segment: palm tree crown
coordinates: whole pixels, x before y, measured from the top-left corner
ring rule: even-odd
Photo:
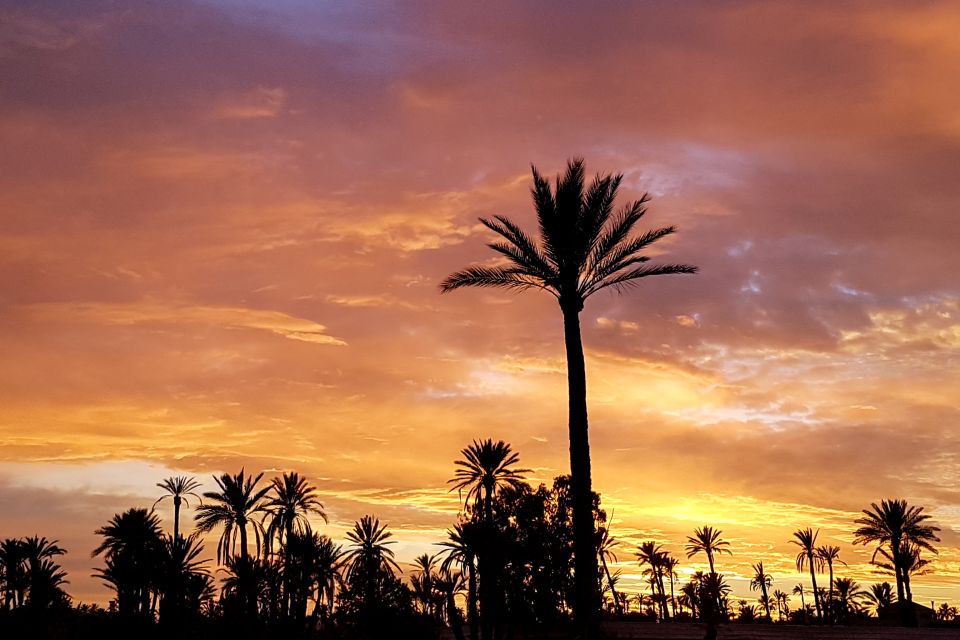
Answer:
[[[295,532],[302,533],[310,526],[308,516],[313,513],[328,522],[323,505],[316,494],[317,490],[296,472],[288,472],[277,478],[273,478],[269,487],[272,492],[264,507],[270,512],[268,530],[268,541],[273,535],[288,536]]]
[[[519,462],[519,454],[513,451],[508,443],[501,441],[493,442],[491,438],[475,442],[461,451],[463,459],[453,462],[457,467],[454,478],[447,482],[454,485],[450,490],[467,491],[465,502],[473,501],[476,508],[482,504],[488,520],[492,518],[492,496],[504,487],[519,488],[523,483],[523,474],[530,471],[526,469],[515,469],[510,467]]]
[[[720,553],[732,554],[729,548],[729,542],[725,541],[721,539],[722,532],[710,526],[704,526],[704,527],[696,529],[693,536],[688,536],[687,541],[686,550],[688,559],[699,553],[703,553],[707,556],[711,574],[715,573],[714,558],[715,554]]]
[[[194,492],[202,485],[193,478],[185,476],[168,477],[161,482],[155,485],[167,492],[154,502],[154,507],[167,497],[171,497],[174,505],[174,537],[179,537],[179,518],[181,505],[184,504],[189,507],[189,503],[185,497],[192,496],[200,500],[199,496]]]
[[[583,159],[574,159],[568,165],[565,176],[557,178],[555,189],[534,167],[532,192],[540,233],[539,242],[535,241],[517,225],[502,215],[479,219],[482,224],[502,238],[487,245],[506,259],[507,266],[472,266],[450,275],[440,286],[443,293],[467,286],[495,287],[520,290],[532,288],[541,289],[556,297],[562,307],[581,310],[586,299],[598,291],[608,288],[620,289],[643,277],[666,274],[695,273],[697,268],[687,264],[644,265],[650,258],[640,254],[656,241],[675,232],[675,227],[668,226],[633,236],[633,229],[646,212],[647,194],[615,211],[614,204],[623,175],[597,176],[586,190]]]
[[[254,477],[245,475],[243,468],[238,475],[223,474],[214,478],[220,491],[205,492],[203,496],[211,502],[198,507],[195,518],[200,532],[208,532],[217,527],[223,527],[223,533],[217,548],[217,560],[230,557],[239,542],[241,557],[248,556],[247,543],[247,525],[252,524],[257,552],[259,556],[262,534],[262,524],[251,517],[266,510],[263,497],[271,490],[269,486],[257,490],[257,485],[262,478],[263,472]]]

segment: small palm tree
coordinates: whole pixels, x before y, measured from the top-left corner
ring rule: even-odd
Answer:
[[[778,589],[774,591],[773,597],[776,604],[778,615],[778,621],[782,623],[785,612],[788,613],[788,607],[787,603],[789,599],[788,594]]]
[[[476,521],[462,520],[454,525],[453,529],[447,532],[449,540],[438,544],[444,547],[446,556],[441,566],[442,570],[449,571],[451,566],[455,564],[460,567],[461,573],[466,572],[468,589],[467,594],[467,615],[471,640],[477,640],[479,620],[478,613],[478,599],[476,559],[482,542],[482,532],[480,532]]]
[[[327,518],[324,508],[317,495],[317,489],[309,484],[307,480],[294,471],[272,479],[270,485],[265,506],[269,523],[267,530],[268,546],[275,536],[282,545],[285,538],[289,537],[295,532],[302,533],[310,526],[309,515],[319,516],[326,524]]]
[[[822,622],[823,618],[816,579],[816,571],[822,568],[822,560],[817,556],[815,551],[816,545],[816,540],[819,533],[819,528],[815,533],[811,528],[807,528],[794,532],[795,539],[789,542],[802,547],[796,558],[796,566],[799,571],[803,571],[805,566],[809,567],[812,584],[816,610],[818,620]]]
[[[661,620],[666,618],[666,596],[663,578],[665,571],[668,554],[655,541],[644,541],[638,547],[636,555],[640,567],[648,566],[642,573],[650,579],[652,594],[658,605]]]
[[[752,565],[754,574],[750,582],[749,586],[752,591],[760,590],[762,595],[761,602],[763,604],[768,622],[772,622],[770,611],[769,601],[767,593],[768,589],[772,586],[772,576],[765,572],[762,561]]]
[[[516,469],[511,467],[519,462],[519,454],[513,451],[508,443],[501,441],[494,442],[490,439],[480,441],[475,441],[461,451],[463,459],[453,461],[457,467],[454,478],[448,481],[453,486],[451,490],[466,491],[465,504],[472,501],[476,510],[482,509],[487,523],[493,523],[493,496],[504,487],[518,488],[523,485],[523,474],[528,473],[529,469]]]
[[[615,613],[622,614],[621,600],[618,595],[613,577],[610,571],[608,562],[616,562],[618,561],[614,548],[619,545],[619,541],[614,538],[610,535],[610,523],[609,521],[606,526],[601,528],[600,533],[600,542],[598,546],[600,560],[606,577],[608,586],[611,592],[611,596],[613,600]],[[611,513],[610,521],[612,520],[613,514]]]
[[[710,569],[710,573],[716,573],[714,561],[715,555],[719,553],[723,553],[732,554],[729,548],[729,542],[722,540],[721,536],[722,532],[709,526],[696,529],[693,536],[688,536],[686,548],[688,559],[699,553],[704,553],[707,557]]]
[[[867,606],[872,609],[875,616],[879,617],[881,610],[887,608],[893,604],[895,597],[891,585],[886,582],[871,585],[869,590],[864,597]]]
[[[840,550],[840,546],[823,545],[816,548],[816,554],[820,561],[828,567],[830,584],[828,592],[827,609],[831,624],[834,620],[835,614],[833,605],[834,595],[834,563],[839,563],[846,566],[846,563],[839,559]]]
[[[363,516],[354,526],[353,530],[346,532],[351,544],[344,557],[347,567],[347,578],[359,580],[363,587],[364,602],[369,606],[375,601],[377,585],[385,575],[394,576],[394,570],[402,571],[394,559],[394,552],[388,547],[395,542],[391,540],[392,534],[387,529],[387,524],[381,525],[378,519],[371,516]]]
[[[422,608],[422,612],[432,617],[434,614],[434,582],[438,566],[438,556],[424,553],[416,557],[413,564],[415,573],[411,578],[411,583],[417,588],[415,589]]]
[[[174,538],[179,537],[180,508],[183,503],[190,507],[186,497],[191,495],[199,500],[199,496],[195,492],[201,485],[193,477],[180,476],[175,477],[170,477],[155,485],[167,492],[154,503],[154,508],[163,500],[168,497],[172,498],[174,509]]]
[[[451,275],[440,284],[441,291],[447,292],[464,287],[491,287],[519,291],[534,289],[545,291],[556,299],[562,311],[567,358],[570,455],[575,547],[575,588],[574,617],[584,638],[597,635],[597,613],[600,601],[597,576],[598,565],[592,505],[592,485],[586,395],[586,376],[579,317],[587,298],[604,289],[623,290],[650,276],[696,273],[696,267],[683,264],[647,265],[649,258],[641,253],[658,240],[674,233],[675,227],[665,227],[634,236],[633,229],[646,212],[647,195],[615,212],[614,205],[623,175],[599,176],[586,188],[583,159],[574,159],[568,163],[566,174],[557,177],[554,189],[534,167],[532,194],[540,230],[539,242],[533,239],[511,220],[501,216],[479,221],[501,238],[488,246],[506,260],[506,266],[472,266]]]
[[[837,598],[835,606],[841,622],[847,622],[851,613],[856,614],[862,610],[862,602],[867,597],[867,593],[863,591],[857,582],[849,578],[836,578],[835,583]]]
[[[804,595],[804,586],[801,584],[796,584],[793,589],[793,595],[799,595],[801,599],[801,609],[804,615],[804,623],[807,624],[809,623],[807,608],[805,604]]]
[[[870,509],[862,510],[863,515],[854,521],[859,527],[854,533],[854,544],[878,544],[874,554],[874,560],[881,549],[885,549],[892,564],[896,579],[898,599],[902,623],[907,626],[917,626],[911,597],[905,593],[905,584],[910,578],[905,568],[911,561],[910,554],[904,552],[912,547],[925,550],[936,553],[932,543],[941,541],[936,534],[939,528],[927,522],[931,516],[923,513],[923,507],[910,506],[904,499],[891,499],[871,504]]]
[[[246,475],[243,469],[237,475],[224,474],[213,478],[220,490],[202,494],[209,502],[198,507],[195,517],[199,531],[205,533],[222,526],[223,530],[217,549],[217,562],[233,556],[239,541],[240,555],[243,559],[248,556],[247,535],[247,526],[250,525],[254,535],[258,558],[264,533],[262,524],[253,517],[266,511],[266,507],[263,498],[270,490],[270,486],[256,489],[264,473],[252,477]],[[244,565],[243,570],[249,568]]]

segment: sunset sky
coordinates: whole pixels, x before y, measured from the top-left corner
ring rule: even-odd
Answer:
[[[879,498],[902,497],[927,507],[944,531],[934,574],[914,580],[915,601],[960,600],[960,87],[960,10],[955,3],[820,2],[341,2],[242,0],[143,2],[13,1],[0,11],[0,537],[38,534],[61,540],[74,600],[106,603],[111,593],[93,577],[95,530],[120,510],[152,506],[167,475],[195,475],[208,491],[217,472],[299,470],[319,487],[335,540],[362,514],[376,514],[394,529],[400,561],[437,548],[460,505],[448,486],[459,450],[480,436],[510,441],[536,483],[567,472],[566,393],[560,311],[550,296],[469,289],[441,296],[437,285],[451,270],[493,258],[478,216],[504,214],[535,230],[529,194],[531,163],[552,176],[573,156],[585,156],[588,172],[622,172],[624,201],[652,194],[645,227],[678,225],[678,234],[656,245],[657,257],[700,265],[700,275],[650,278],[628,294],[596,295],[583,313],[595,485],[613,519],[627,592],[641,588],[632,549],[642,539],[655,539],[683,558],[682,575],[704,566],[681,553],[685,537],[700,525],[718,526],[733,546],[717,567],[744,597],[751,563],[762,560],[784,592],[799,582],[790,537],[796,528],[821,527],[821,542],[842,546],[840,573],[866,584],[881,580],[866,564],[873,549],[851,546],[854,514]],[[157,508],[169,528],[172,518],[166,503]]]

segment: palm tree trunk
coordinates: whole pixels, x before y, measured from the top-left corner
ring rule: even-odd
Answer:
[[[894,567],[894,571],[897,584],[898,600],[898,607],[901,619],[902,626],[911,626],[911,610],[912,608],[906,598],[904,587],[904,580],[902,568],[903,563],[901,558],[900,547],[900,538],[891,539],[891,556]]]
[[[670,581],[671,593],[670,595],[673,618],[676,619],[677,615],[676,600],[674,594],[674,574],[671,570],[670,577]]]
[[[240,554],[242,559],[246,560],[248,556],[247,545],[246,522],[241,522],[237,524],[239,529],[240,537]]]
[[[608,581],[614,602],[614,611],[619,614],[622,613],[619,598],[617,593],[605,558],[601,553],[600,557],[604,571]]]
[[[808,552],[808,561],[810,572],[815,603],[815,607],[817,612],[818,622],[822,623],[823,617],[817,585],[815,572],[814,559],[812,552]]]
[[[468,621],[470,629],[470,636],[471,640],[479,640],[478,629],[477,600],[477,589],[476,570],[474,564],[474,559],[471,555],[467,557],[468,579]]]
[[[174,504],[174,540],[177,540],[179,537],[179,520],[181,504],[182,499],[178,496],[174,496],[173,500]]]
[[[768,622],[772,622],[766,584],[765,580],[761,577],[761,591],[763,598],[763,602],[765,609]]]
[[[569,440],[575,564],[575,586],[574,621],[582,640],[591,640],[597,636],[599,599],[597,573],[597,555],[592,504],[591,468],[586,397],[586,374],[579,319],[579,309],[568,304],[563,307],[564,332],[567,360],[569,417]]]
[[[834,623],[834,616],[835,614],[833,602],[833,594],[834,584],[832,560],[828,562],[829,570],[829,577],[830,581],[828,593],[828,620],[832,626]]]

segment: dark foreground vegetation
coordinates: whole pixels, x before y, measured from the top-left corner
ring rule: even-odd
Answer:
[[[265,482],[263,475],[227,474],[214,478],[215,488],[198,496],[199,484],[191,478],[170,478],[159,484],[174,504],[174,532],[167,534],[153,509],[135,507],[117,515],[95,532],[102,541],[92,553],[104,563],[95,573],[115,594],[108,608],[73,604],[65,591],[67,577],[56,560],[67,551],[45,538],[6,539],[0,543],[1,630],[4,637],[85,638],[455,638],[459,640],[541,637],[547,632],[574,635],[572,604],[576,595],[572,496],[568,475],[535,487],[525,482],[518,456],[507,443],[483,440],[464,448],[450,485],[463,497],[463,510],[433,554],[423,554],[404,571],[394,558],[392,532],[374,516],[363,516],[339,543],[313,529],[326,518],[316,487],[293,471]],[[719,565],[733,550],[720,531],[708,525],[697,529],[685,540],[685,557],[703,559],[708,569],[679,580],[680,559],[652,540],[626,550],[615,537],[596,493],[592,505],[601,617],[609,621],[702,622],[708,630],[724,623],[837,625],[953,623],[958,611],[945,603],[933,612],[912,602],[912,580],[927,571],[938,529],[928,523],[929,515],[899,499],[872,504],[855,522],[855,543],[873,546],[875,569],[894,578],[865,588],[837,574],[844,565],[839,547],[817,544],[818,532],[808,527],[794,533],[798,569],[809,571],[810,583],[780,587],[758,557],[750,585],[756,601],[734,598]],[[618,553],[634,557],[648,584],[643,591],[630,593],[620,586],[620,570],[611,570]],[[199,537],[203,531],[220,534],[214,552],[219,568],[214,572]],[[195,533],[180,533],[181,510],[194,500]]]

